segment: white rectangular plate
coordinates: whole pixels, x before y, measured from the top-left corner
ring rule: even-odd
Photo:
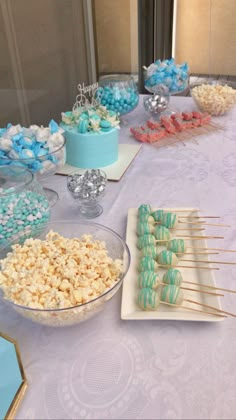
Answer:
[[[138,273],[137,267],[140,257],[140,251],[137,247],[137,237],[136,230],[138,219],[138,209],[132,207],[128,212],[127,228],[126,237],[126,241],[131,253],[131,263],[130,268],[123,282],[121,309],[121,318],[124,320],[172,320],[195,321],[209,321],[213,322],[223,320],[223,317],[208,314],[205,312],[211,310],[195,304],[184,302],[183,305],[204,311],[203,313],[199,312],[195,312],[188,309],[180,308],[172,308],[169,306],[161,304],[156,311],[142,311],[137,304],[138,287],[137,283]],[[196,267],[192,269],[188,268],[180,268],[181,273],[186,281],[198,282],[197,286],[185,283],[182,287],[196,288],[202,284],[206,284],[215,287],[214,270],[199,270],[196,265],[203,266],[204,264],[189,263],[179,262],[179,265],[190,265]],[[221,309],[219,297],[202,293],[183,290],[185,298],[209,305],[218,309]],[[185,216],[199,216],[197,209],[191,208],[164,208],[165,211],[172,211]],[[206,236],[205,231],[199,231],[183,230],[183,236]],[[197,241],[185,241],[190,246],[207,247],[207,243],[205,239],[201,239]],[[181,259],[190,259],[209,260],[208,256],[196,255],[192,254],[179,257]],[[182,224],[177,227],[186,227],[193,226],[186,224]],[[205,288],[203,289],[207,291],[214,292],[214,290]],[[166,271],[160,268],[161,275]],[[182,234],[179,230],[176,235]],[[205,265],[210,267],[210,263]]]
[[[119,181],[141,148],[141,145],[119,144],[118,161],[111,165],[100,168],[106,173],[108,180]],[[66,164],[56,172],[60,175],[69,175],[78,171],[84,171],[87,169],[81,169],[73,166]]]

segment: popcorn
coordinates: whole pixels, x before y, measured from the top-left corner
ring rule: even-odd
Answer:
[[[17,244],[12,246],[12,252],[8,253],[6,258],[0,261],[1,265],[0,278],[0,289],[4,294],[4,298],[9,300],[19,305],[27,306],[30,308],[53,309],[60,309],[69,308],[86,303],[102,295],[118,282],[122,269],[122,263],[119,259],[114,261],[108,255],[105,243],[98,240],[93,241],[91,236],[85,235],[80,239],[71,239],[60,236],[57,232],[50,231],[47,235],[45,240],[35,239],[31,238],[26,240],[23,245]]]
[[[219,83],[211,84],[204,84],[197,86],[193,87],[191,93],[193,98],[197,103],[197,104],[201,110],[216,116],[225,114],[232,106],[232,105],[236,103],[236,91],[228,85],[223,85]]]

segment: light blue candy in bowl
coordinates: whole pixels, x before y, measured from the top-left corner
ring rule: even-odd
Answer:
[[[55,121],[51,120],[48,127],[33,125],[27,128],[21,126],[20,124],[16,125],[9,124],[4,128],[0,129],[0,167],[2,166],[9,165],[9,167],[18,167],[30,170],[35,176],[37,180],[41,183],[49,176],[55,174],[60,167],[64,165],[66,157],[65,140],[62,129]],[[44,193],[46,194],[51,206],[55,204],[58,198],[57,192],[49,188],[44,188]]]
[[[130,75],[115,74],[111,75],[104,76],[100,79],[99,84],[99,88],[97,94],[102,105],[106,106],[107,109],[119,113],[120,115],[124,115],[132,111],[137,107],[139,100],[139,95],[137,86],[132,76]]]
[[[49,221],[50,217],[50,210],[49,203],[40,184],[36,180],[32,172],[23,167],[8,165],[10,166],[0,166],[0,247],[4,246],[11,239],[23,232],[25,233],[24,237],[30,236],[32,231],[39,228]]]

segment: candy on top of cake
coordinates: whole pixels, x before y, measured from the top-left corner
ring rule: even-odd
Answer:
[[[62,122],[70,129],[74,129],[81,134],[90,133],[102,133],[109,131],[114,128],[119,128],[119,122],[118,114],[114,111],[108,110],[106,106],[100,104],[102,96],[101,88],[98,87],[98,83],[94,83],[94,84],[87,86],[79,84],[77,87],[79,93],[77,94],[75,103],[73,106],[72,111],[62,112]]]
[[[120,121],[116,112],[109,110],[104,106],[100,105],[86,109],[83,107],[78,107],[70,111],[66,112],[62,112],[62,119],[63,123],[71,127],[76,128],[79,133],[86,133],[91,132],[96,133],[100,133],[109,131],[113,128],[119,128]]]
[[[145,72],[144,83],[146,89],[149,90],[153,89],[156,86],[160,85],[168,87],[170,93],[173,93],[182,91],[186,88],[188,84],[189,72],[189,67],[187,62],[180,64],[176,64],[174,59],[172,57],[171,59],[162,61],[158,59],[147,67],[144,67]]]

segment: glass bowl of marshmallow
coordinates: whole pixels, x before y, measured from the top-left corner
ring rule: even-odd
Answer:
[[[202,112],[206,112],[213,116],[219,116],[223,115],[229,111],[236,103],[236,85],[232,82],[225,81],[221,80],[219,81],[208,81],[198,82],[190,84],[190,89],[191,95],[194,101],[198,107]]]
[[[105,226],[93,223],[85,222],[80,223],[76,220],[64,220],[47,223],[43,228],[33,231],[31,237],[21,241],[21,235],[8,243],[4,248],[0,248],[0,301],[22,316],[34,322],[48,326],[55,327],[72,326],[95,316],[105,308],[107,302],[117,293],[130,266],[130,254],[129,249],[125,242],[117,233]]]
[[[29,169],[35,176],[39,182],[51,175],[55,174],[59,168],[65,164],[66,156],[65,139],[63,135],[63,129],[53,120],[51,120],[48,127],[32,125],[28,128],[22,127],[20,124],[16,125],[9,124],[4,128],[0,129],[0,165],[18,166]],[[45,188],[45,192],[50,203],[52,206],[57,201],[58,197],[57,193],[51,189]]]
[[[143,67],[144,73],[144,86],[147,91],[154,94],[159,92],[161,87],[163,89],[168,89],[170,95],[175,95],[180,94],[184,92],[188,89],[189,81],[189,68],[186,62],[180,65],[176,64],[173,58],[162,61],[158,59],[147,67],[145,66]]]

